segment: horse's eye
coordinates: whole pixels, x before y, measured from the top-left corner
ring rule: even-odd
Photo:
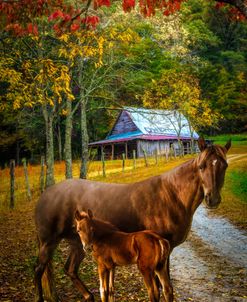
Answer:
[[[204,167],[201,165],[199,167],[200,170],[203,170]]]

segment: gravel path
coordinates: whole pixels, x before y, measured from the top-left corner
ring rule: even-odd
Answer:
[[[224,218],[218,218],[213,216],[204,206],[200,206],[194,216],[192,228],[191,232],[187,241],[173,251],[171,259],[171,275],[177,294],[177,301],[220,302],[247,301],[247,239],[246,232],[239,230]]]

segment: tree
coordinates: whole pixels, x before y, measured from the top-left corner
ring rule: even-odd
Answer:
[[[217,112],[212,110],[205,100],[201,99],[199,81],[196,77],[184,71],[174,70],[165,70],[163,73],[161,78],[157,81],[153,80],[151,87],[145,91],[143,99],[143,104],[148,107],[165,109],[174,111],[174,117],[177,122],[173,125],[173,119],[170,120],[176,133],[180,144],[180,139],[182,128],[188,125],[184,125],[183,116],[185,116],[188,120],[192,143],[193,145],[193,139],[194,129],[201,132],[201,128],[210,125],[215,127],[221,115]]]

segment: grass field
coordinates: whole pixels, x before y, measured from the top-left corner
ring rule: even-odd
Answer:
[[[217,213],[228,217],[238,224],[246,226],[247,206],[247,134],[241,135],[231,135],[232,146],[229,152],[229,158],[234,155],[246,155],[230,162],[229,167],[226,174],[225,185],[223,189],[223,201]],[[157,175],[169,170],[192,157],[190,154],[182,158],[171,159],[167,162],[164,157],[160,157],[156,166],[154,158],[150,158],[148,167],[146,167],[143,159],[136,160],[136,169],[133,168],[133,160],[126,160],[125,165],[125,171],[122,172],[122,160],[106,161],[106,179],[102,175],[102,163],[98,161],[90,162],[88,178],[99,181],[110,182],[117,182],[122,183],[139,181],[155,175]],[[23,204],[28,202],[23,167],[16,167],[15,174],[15,187],[16,191],[15,198],[15,210],[21,208]],[[0,170],[0,210],[8,210],[10,197],[10,182],[9,169]],[[36,166],[28,165],[28,171],[30,184],[32,195],[32,199],[36,201],[40,193],[40,166]],[[65,166],[64,162],[55,164],[55,177],[57,183],[65,178]],[[216,143],[224,145],[231,136],[223,136],[211,137]],[[79,177],[80,162],[76,160],[73,164],[73,177]]]

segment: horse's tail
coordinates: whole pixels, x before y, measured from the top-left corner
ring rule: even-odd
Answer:
[[[55,290],[54,277],[53,271],[52,260],[50,260],[46,266],[44,272],[42,276],[42,285],[43,293],[47,300],[51,302],[56,302],[58,301],[58,297]],[[37,235],[38,246],[39,252],[42,247],[42,242],[39,236]],[[38,256],[37,265],[39,262],[39,254]]]

